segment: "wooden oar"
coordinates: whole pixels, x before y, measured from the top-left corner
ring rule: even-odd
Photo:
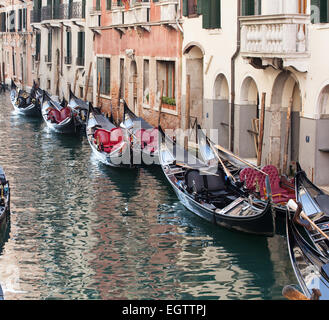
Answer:
[[[252,164],[246,161],[232,153],[221,146],[219,145],[215,145],[214,147],[223,152],[228,154],[238,160],[242,162],[248,166],[251,167],[261,173],[267,176],[268,174]]]
[[[306,214],[304,211],[301,211],[300,216],[304,219],[308,221],[312,226],[315,229],[329,241],[329,239],[328,235],[323,232]],[[290,199],[287,204],[289,208],[295,211],[298,209],[298,206],[296,202],[292,199]]]
[[[232,178],[233,181],[236,182],[236,180],[231,173],[224,164],[222,160],[219,156],[217,152],[209,140],[209,144],[214,153],[219,161],[224,170],[225,174],[229,177]]]
[[[204,170],[198,168],[194,168],[185,164],[186,163],[177,163],[177,162],[174,164],[180,167],[183,167],[194,170],[199,170],[201,172],[216,176],[220,176],[218,174],[214,173]]]

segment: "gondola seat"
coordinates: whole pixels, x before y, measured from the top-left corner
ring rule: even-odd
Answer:
[[[258,171],[252,168],[244,168],[240,173],[239,175],[240,181],[245,183],[245,185],[246,189],[250,191],[255,192],[257,188],[256,186],[260,187],[261,175]]]
[[[61,115],[60,111],[54,108],[53,108],[48,112],[47,119],[49,120],[53,123],[60,123],[61,121]]]
[[[278,171],[276,167],[272,165],[267,165],[262,168],[262,172],[263,171],[268,174],[272,194],[273,202],[276,203],[285,203],[291,199],[295,200],[295,193],[294,189],[286,188],[282,187],[281,184],[281,179],[279,175]],[[265,176],[263,176],[261,180],[261,185],[260,192],[262,196],[265,196]]]
[[[94,143],[97,144],[102,151],[109,153],[117,149],[120,145],[123,139],[123,135],[121,129],[119,128],[114,128],[110,131],[109,131],[102,129],[97,129],[94,134],[94,139],[95,139]]]
[[[69,107],[65,107],[60,110],[61,117],[61,121],[62,121],[66,119],[71,117],[71,109]]]
[[[188,169],[185,175],[185,183],[189,192],[195,192],[200,195],[202,195],[209,199],[212,199],[229,195],[226,184],[224,175],[221,171],[217,172],[217,175],[212,175],[200,174],[199,170]]]

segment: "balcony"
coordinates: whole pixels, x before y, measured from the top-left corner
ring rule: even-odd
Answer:
[[[301,14],[291,14],[287,15],[274,15],[252,16],[240,17],[241,27],[241,55],[245,58],[250,59],[257,58],[262,60],[262,67],[269,65],[276,66],[279,60],[283,67],[287,67],[291,66],[300,71],[307,71],[307,58],[309,57],[308,48],[308,27],[310,23],[310,16]]]
[[[49,6],[45,6],[40,9],[33,9],[31,17],[31,22],[37,23],[37,22],[53,20],[64,20],[77,19],[81,19],[85,18],[85,6],[83,6],[82,2],[73,2],[71,5],[67,4],[62,4],[53,7]]]

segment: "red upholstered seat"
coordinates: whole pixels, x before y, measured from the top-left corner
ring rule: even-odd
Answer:
[[[109,153],[115,150],[119,147],[121,142],[122,142],[123,138],[122,130],[119,128],[113,128],[113,129],[109,131],[102,129],[97,129],[94,134],[95,144],[98,144],[102,151]]]
[[[294,199],[295,201],[295,193],[294,189],[286,188],[283,186],[281,186],[281,178],[276,167],[272,165],[267,165],[262,168],[262,172],[263,171],[268,174],[269,179],[271,187],[273,202],[276,203],[284,203],[288,202],[289,199]],[[265,176],[261,181],[261,193],[262,197],[264,195],[265,185]]]
[[[63,108],[62,108],[60,112],[61,116],[61,121],[65,120],[66,118],[70,118],[71,116],[71,109],[69,107],[65,107]]]
[[[240,177],[240,181],[245,182],[245,185],[247,189],[254,192],[255,191],[257,182],[260,189],[261,177],[261,173],[260,173],[256,170],[252,168],[243,168],[245,169],[241,170],[239,177]]]
[[[61,122],[61,115],[60,111],[57,110],[52,108],[48,113],[48,117],[47,115],[48,120],[51,120],[51,122],[56,123],[57,123]]]

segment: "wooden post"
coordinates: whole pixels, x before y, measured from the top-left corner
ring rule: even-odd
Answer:
[[[262,155],[262,151],[264,132],[264,127],[265,109],[265,105],[266,93],[262,93],[261,110],[260,125],[259,129],[258,146],[257,162],[257,166],[260,166],[261,164]]]
[[[78,77],[78,69],[76,69],[74,81],[73,93],[75,96],[76,85]]]
[[[283,163],[282,172],[283,174],[287,174],[288,153],[289,144],[289,140],[291,124],[291,114],[293,102],[293,101],[292,97],[289,102],[287,113],[286,124],[285,141],[285,145]]]
[[[185,123],[185,133],[186,135],[190,127],[190,75],[187,75],[186,78],[186,98]],[[184,147],[187,151],[188,149],[188,136],[185,136],[184,139]]]
[[[87,98],[89,86],[90,77],[92,68],[92,62],[90,62],[89,70],[87,78],[87,83],[86,81],[85,90],[84,101],[87,101]]]
[[[99,71],[98,75],[97,90],[97,102],[96,107],[100,106],[99,105],[100,94],[101,78],[101,74]]]
[[[159,128],[160,125],[161,118],[162,104],[163,97],[164,85],[164,79],[162,82],[160,97],[160,102],[158,114],[158,122],[157,124]]]

